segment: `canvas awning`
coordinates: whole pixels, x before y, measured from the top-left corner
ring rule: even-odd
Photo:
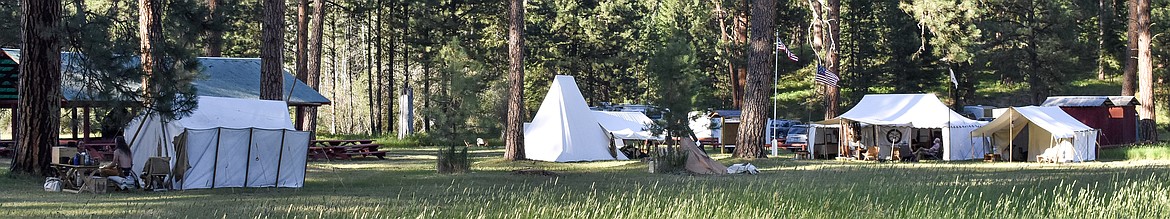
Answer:
[[[931,94],[867,94],[855,107],[838,117],[817,124],[833,124],[841,119],[876,125],[895,126],[907,126],[919,128],[968,127],[975,127],[981,125],[981,122],[969,119],[953,111],[945,105],[935,96]]]
[[[593,111],[594,116],[604,129],[612,134],[616,138],[627,140],[663,140],[663,136],[656,136],[645,128],[647,124],[653,124],[653,120],[649,119],[645,114],[638,112],[624,112],[602,111]]]

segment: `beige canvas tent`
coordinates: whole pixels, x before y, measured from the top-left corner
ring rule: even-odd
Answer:
[[[989,124],[971,132],[972,136],[986,137],[994,146],[993,152],[1001,154],[1004,159],[1035,161],[1039,159],[1060,162],[1082,162],[1096,159],[1096,146],[1098,130],[1088,127],[1057,107],[1012,107],[1003,114]]]

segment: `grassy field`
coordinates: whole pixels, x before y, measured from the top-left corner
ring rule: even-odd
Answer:
[[[394,148],[389,160],[369,159],[339,162],[311,162],[304,189],[260,188],[94,194],[43,193],[40,177],[9,176],[5,167],[0,173],[0,218],[29,217],[71,218],[76,217],[118,218],[133,217],[166,218],[266,218],[270,217],[323,218],[869,218],[1170,218],[1170,160],[1132,160],[1062,164],[956,162],[890,163],[792,160],[787,157],[750,161],[763,170],[759,175],[697,176],[646,173],[646,164],[635,161],[619,161],[582,163],[506,162],[499,159],[503,150],[473,150],[475,172],[458,175],[433,174],[435,148]],[[513,175],[510,171],[524,168],[540,168],[558,172],[560,177]],[[714,155],[724,164],[740,162],[723,155]],[[0,158],[0,165],[7,166],[9,160]]]

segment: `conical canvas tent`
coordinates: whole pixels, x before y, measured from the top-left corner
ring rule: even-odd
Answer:
[[[627,160],[625,156],[611,147],[610,134],[600,125],[587,105],[572,76],[556,75],[548,92],[533,120],[525,129],[525,153],[528,159],[557,162],[611,160]]]
[[[817,123],[828,125],[837,124],[842,125],[842,141],[843,145],[850,140],[859,140],[863,146],[875,146],[888,148],[893,144],[904,144],[912,142],[914,129],[939,129],[943,143],[943,160],[967,160],[981,158],[985,154],[981,139],[971,137],[969,132],[987,123],[966,118],[953,111],[932,94],[870,94],[865,96],[855,107],[836,118]],[[862,127],[853,127],[848,124],[857,122]],[[901,137],[891,139],[891,135]],[[888,156],[887,152],[882,152],[883,156]]]
[[[280,101],[227,98],[200,96],[197,109],[190,115],[173,121],[162,121],[157,113],[140,116],[127,125],[124,137],[130,143],[134,157],[132,171],[141,174],[148,157],[169,157],[172,169],[172,181],[176,189],[187,189],[233,187],[299,187],[303,185],[309,136],[309,132],[295,131],[288,110],[287,102]]]
[[[1058,107],[1012,107],[987,125],[973,131],[970,135],[989,138],[996,149],[1006,159],[1023,159],[1018,157],[1009,157],[1009,155],[1018,154],[1024,155],[1028,161],[1036,161],[1038,156],[1054,161],[1065,162],[1076,162],[1096,160],[1095,152],[1098,131],[1078,121]]]

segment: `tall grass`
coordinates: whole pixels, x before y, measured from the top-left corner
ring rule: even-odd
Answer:
[[[1158,144],[1154,144],[1133,146],[1107,149],[1102,150],[1100,154],[1102,160],[1170,160],[1170,143],[1160,143]]]
[[[500,150],[470,150],[477,171],[459,175],[434,174],[433,156],[438,148],[396,149],[388,161],[311,162],[305,187],[300,189],[228,189],[100,194],[102,195],[38,192],[40,179],[0,177],[0,218],[27,217],[67,217],[254,218],[281,217],[314,218],[903,218],[1170,218],[1170,163],[1159,163],[1152,166],[1119,166],[1113,163],[1041,164],[984,163],[979,162],[886,164],[778,159],[752,161],[763,170],[759,175],[698,176],[645,173],[646,164],[634,161],[573,163],[505,162],[497,159]],[[509,170],[535,167],[559,172],[560,177],[510,175]]]

